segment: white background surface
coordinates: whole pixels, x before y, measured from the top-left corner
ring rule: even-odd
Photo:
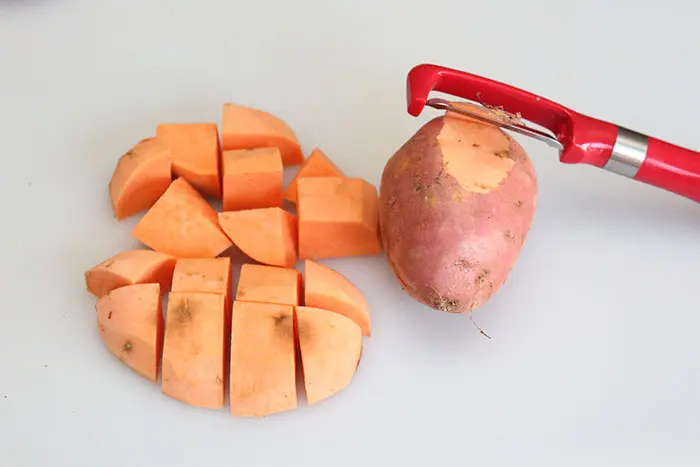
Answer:
[[[700,105],[698,4],[690,1],[386,1],[122,1],[19,0],[0,2],[0,199],[2,255],[0,259],[0,466],[340,466],[351,465],[444,466],[687,466],[700,464],[700,208],[687,200],[593,168],[562,165],[548,146],[525,142],[539,172],[540,202],[530,237],[508,282],[474,317],[493,338],[480,337],[466,316],[450,316],[428,311],[403,294],[382,257],[328,261],[354,281],[369,298],[374,328],[352,387],[325,404],[262,420],[233,419],[225,412],[197,410],[162,396],[158,389],[120,365],[102,346],[95,326],[94,299],[84,291],[83,271],[135,243],[128,234],[137,218],[118,224],[111,216],[106,188],[117,157],[163,121],[220,121],[220,106],[225,100],[257,106],[282,116],[297,131],[306,153],[318,144],[348,173],[378,183],[384,162],[433,112],[414,119],[405,112],[404,79],[412,65],[429,62],[456,67],[523,87],[586,113],[698,150],[697,111]]]

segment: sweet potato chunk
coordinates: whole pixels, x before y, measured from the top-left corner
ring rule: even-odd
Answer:
[[[310,260],[305,260],[305,299],[304,304],[309,307],[321,308],[339,313],[353,320],[362,330],[365,336],[371,336],[371,323],[367,301],[362,293],[344,276],[333,269]]]
[[[222,294],[224,297],[226,320],[226,331],[228,333],[231,308],[232,279],[231,270],[231,259],[227,257],[220,257],[216,258],[184,258],[177,260],[173,273],[172,292],[190,292]]]
[[[260,148],[256,149],[223,151],[223,211],[230,211],[271,207],[281,207],[282,203],[283,173],[283,166],[280,151],[276,148]]]
[[[297,182],[299,178],[322,177],[343,177],[344,175],[342,171],[327,157],[325,153],[318,148],[315,148],[301,166],[295,176],[290,182],[284,194],[284,199],[296,203],[297,201]]]
[[[296,312],[300,350],[306,395],[309,405],[315,404],[345,389],[351,382],[358,367],[362,351],[362,332],[359,326],[352,320],[338,313],[331,311],[308,307],[296,307]]]
[[[248,417],[264,416],[297,408],[293,307],[284,305],[235,302],[233,306],[230,366],[230,411],[232,415]]]
[[[225,361],[224,296],[220,294],[180,292],[171,292],[169,296],[165,324],[165,330],[162,363],[162,393],[184,403],[198,407],[218,409],[223,407],[225,395]]]
[[[300,259],[315,259],[379,254],[382,250],[378,227],[378,195],[375,187],[362,179],[337,177],[315,177],[298,179],[298,235]]]
[[[295,269],[253,264],[242,264],[237,289],[236,300],[240,302],[247,302],[268,303],[284,305],[299,305],[302,286],[301,273]]]
[[[145,215],[133,229],[132,235],[137,239],[154,250],[181,258],[190,257],[215,257],[231,246],[231,242],[218,225],[217,213],[211,206],[184,178],[180,177],[171,183],[168,189]]]
[[[170,149],[172,153],[172,172],[177,177],[182,177],[189,181],[193,186],[203,194],[217,198],[221,198],[220,174],[220,147],[218,129],[216,123],[162,123],[157,126],[156,134],[159,140],[163,141]]]
[[[280,149],[283,162],[285,166],[291,166],[301,164],[304,158],[298,139],[294,131],[283,120],[265,111],[231,103],[224,103],[223,108],[221,137],[223,150],[248,149],[263,147],[276,147]]]
[[[257,262],[268,265],[284,267],[292,267],[297,259],[297,240],[296,217],[280,208],[264,208],[259,209],[225,212],[219,213],[219,224],[226,234],[241,251]]]
[[[170,289],[175,263],[175,258],[166,254],[144,249],[145,250],[130,250],[119,253],[93,267],[85,273],[86,289],[97,297],[102,297],[114,289],[128,285],[146,283],[159,283],[162,291]]]
[[[147,138],[138,143],[119,158],[109,184],[109,192],[113,210],[116,219],[120,220],[150,208],[165,191],[171,182],[171,152],[168,146],[156,138]]]
[[[160,286],[156,283],[127,285],[113,290],[99,299],[96,305],[98,327],[101,338],[106,347],[123,363],[151,382],[157,382],[163,339],[163,323]]]

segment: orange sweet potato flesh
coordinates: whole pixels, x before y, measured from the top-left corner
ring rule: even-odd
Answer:
[[[218,128],[215,123],[162,123],[157,126],[156,136],[170,148],[172,157],[172,170],[175,177],[184,177],[200,192],[215,198],[221,198],[220,171],[220,156],[221,150],[220,146]]]
[[[134,284],[115,289],[99,299],[96,305],[97,319],[100,337],[105,345],[120,361],[139,374],[152,382],[157,382],[163,339],[162,295],[159,284]]]
[[[162,361],[162,393],[176,400],[197,407],[219,409],[224,406],[225,392],[225,323],[224,311],[225,307],[223,295],[207,293],[171,292],[169,296],[166,317]]]
[[[120,220],[150,208],[165,191],[171,182],[171,152],[169,147],[157,138],[148,138],[138,143],[119,158],[109,184],[109,193],[115,218]]]
[[[180,258],[215,257],[231,246],[231,242],[218,225],[217,213],[211,206],[184,178],[180,177],[174,181],[154,205],[146,213],[132,231],[132,235],[137,239],[154,250]]]
[[[177,260],[173,273],[172,292],[191,292],[220,294],[224,296],[226,318],[226,332],[228,330],[231,306],[232,280],[231,267],[231,257],[218,257],[216,258],[182,258]]]
[[[242,264],[237,289],[236,300],[240,302],[247,302],[266,303],[295,306],[300,304],[301,291],[302,287],[301,273],[295,269],[253,264]]]
[[[301,166],[295,176],[290,182],[284,194],[284,199],[296,203],[297,201],[297,182],[299,178],[322,177],[344,177],[343,172],[330,160],[325,153],[318,148],[315,148]]]
[[[331,311],[310,307],[296,307],[296,312],[299,344],[307,402],[313,405],[345,389],[351,382],[358,367],[362,351],[362,332],[359,326],[352,320],[338,313]]]
[[[371,336],[371,323],[368,305],[366,299],[359,289],[343,275],[331,268],[310,260],[305,260],[305,299],[304,304],[310,307],[321,308],[339,313],[353,320],[362,330],[364,336]]]
[[[283,165],[280,151],[276,148],[259,148],[255,149],[223,151],[223,210],[228,211],[273,207],[281,207],[282,203],[283,175]]]
[[[378,207],[378,195],[375,187],[362,179],[338,177],[316,177],[298,179],[298,202],[297,206],[299,254],[299,259],[315,259],[380,254],[382,247],[379,232]]]
[[[85,272],[86,289],[97,297],[101,297],[115,289],[129,285],[145,283],[160,283],[161,290],[165,291],[170,288],[176,259],[169,255],[150,250],[130,250],[119,253],[93,267]]]
[[[240,250],[252,259],[262,264],[283,267],[292,267],[297,261],[297,238],[296,217],[278,207],[257,209],[225,212],[219,213],[219,224],[223,230]]]
[[[223,106],[221,137],[223,150],[248,149],[263,147],[276,147],[280,149],[284,166],[292,166],[302,164],[304,157],[297,136],[290,126],[278,117],[267,112],[249,107],[226,102]]]
[[[235,416],[250,417],[259,417],[296,409],[297,405],[293,307],[274,304],[234,302],[232,316],[229,396],[230,394],[230,413]]]

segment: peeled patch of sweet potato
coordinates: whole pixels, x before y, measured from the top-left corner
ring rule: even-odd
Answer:
[[[380,188],[380,222],[383,243],[389,262],[405,290],[417,300],[437,310],[454,313],[471,311],[489,300],[503,283],[515,264],[533,221],[537,200],[537,180],[534,168],[524,149],[512,138],[498,128],[467,119],[447,115],[429,121],[389,159],[383,171]]]

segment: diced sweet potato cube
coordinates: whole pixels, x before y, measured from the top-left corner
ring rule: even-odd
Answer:
[[[184,178],[180,177],[171,183],[166,191],[137,224],[132,231],[132,235],[137,239],[154,250],[180,258],[215,257],[230,247],[232,243],[219,227],[217,213],[211,206]]]
[[[150,208],[165,191],[168,187],[172,179],[171,166],[171,152],[169,147],[157,138],[147,138],[138,143],[119,158],[109,184],[109,192],[113,210],[116,219],[120,220]]]
[[[218,199],[221,198],[220,171],[220,156],[221,152],[218,129],[216,123],[162,123],[157,126],[156,134],[159,139],[169,146],[172,154],[172,170],[175,177],[182,177],[186,179],[201,193]]]
[[[245,302],[270,303],[284,305],[299,305],[302,287],[301,272],[294,269],[252,264],[243,264],[240,271],[236,297],[236,301]]]
[[[276,148],[260,148],[245,150],[229,150],[223,152],[223,210],[228,211],[273,207],[281,207],[282,203],[283,173],[283,166],[280,151]]]

